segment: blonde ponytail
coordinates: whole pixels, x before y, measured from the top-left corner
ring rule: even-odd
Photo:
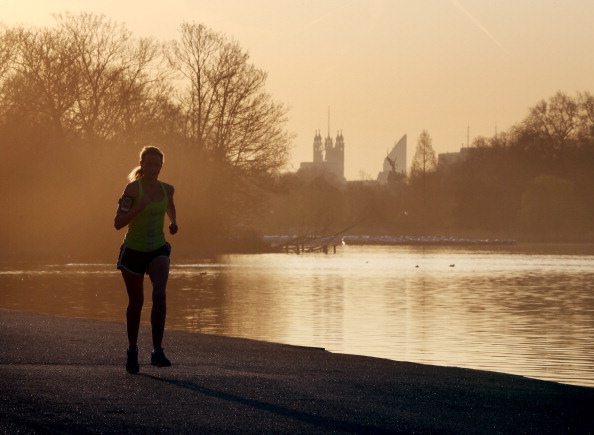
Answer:
[[[156,147],[150,146],[145,146],[140,153],[140,161],[143,162],[146,155],[151,154],[159,156],[161,158],[161,162],[164,162],[164,156],[160,149]],[[133,169],[127,177],[130,182],[140,179],[144,174],[141,166],[137,166],[137,167]]]
[[[141,166],[137,166],[137,167],[133,169],[127,177],[128,181],[132,182],[139,179],[140,177],[141,179],[143,175],[143,171]]]

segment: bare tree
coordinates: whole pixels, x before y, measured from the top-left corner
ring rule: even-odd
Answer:
[[[579,94],[578,99],[581,110],[580,116],[581,122],[580,131],[580,135],[584,140],[586,142],[590,144],[594,144],[594,95],[588,92],[584,92]]]
[[[0,84],[1,84],[9,70],[13,62],[16,50],[15,48],[13,32],[9,31],[6,26],[0,23]]]
[[[429,134],[426,130],[423,130],[419,136],[416,149],[411,166],[411,178],[425,178],[428,173],[437,171],[437,161],[435,152],[432,146],[432,140]]]
[[[10,44],[13,51],[10,61],[5,65],[6,71],[2,85],[3,105],[6,110],[17,112],[26,117],[33,118],[43,118],[47,120],[53,133],[60,137],[64,135],[64,131],[66,120],[71,113],[75,102],[75,92],[78,79],[74,63],[72,48],[67,39],[56,30],[46,29],[32,29],[16,28],[7,30],[4,36],[5,45]]]
[[[429,202],[429,198],[434,190],[434,183],[431,183],[437,170],[437,162],[435,152],[432,146],[432,139],[427,131],[423,130],[418,138],[416,150],[413,159],[411,167],[410,178],[411,193],[414,197],[414,201],[411,205],[413,214],[419,219],[418,223],[424,228],[430,220]]]
[[[580,122],[579,117],[579,106],[576,100],[561,92],[557,92],[549,101],[541,100],[537,105],[530,109],[530,113],[524,122],[526,128],[539,135],[545,140],[540,143],[555,153],[561,153],[570,145]]]
[[[75,55],[78,78],[74,120],[75,126],[84,138],[112,139],[123,132],[129,131],[136,122],[150,111],[150,103],[163,96],[163,76],[157,67],[160,57],[160,46],[150,39],[135,40],[123,24],[118,24],[101,16],[83,13],[79,15],[64,14],[56,16],[60,31],[68,37]]]
[[[74,136],[85,139],[112,140],[123,135],[128,139],[145,124],[158,118],[168,101],[166,97],[170,94],[164,74],[164,68],[159,69],[159,62],[162,58],[161,46],[149,39],[134,40],[124,27],[106,19],[102,16],[87,14],[75,15],[67,14],[57,16],[58,28],[36,28],[26,29],[21,27],[4,30],[0,39],[2,60],[7,59],[0,68],[1,102],[4,112],[11,110],[45,125],[58,137]]]
[[[181,39],[170,44],[167,54],[171,67],[181,75],[183,86],[179,101],[186,118],[187,134],[195,146],[207,152],[214,160],[246,173],[257,174],[276,171],[286,164],[291,136],[284,130],[287,110],[282,104],[274,102],[264,89],[267,74],[249,63],[249,56],[235,41],[229,41],[221,35],[202,25],[186,24],[181,25]]]
[[[584,92],[579,94],[579,98],[580,104],[582,108],[584,120],[585,123],[589,124],[589,126],[594,126],[594,95],[588,92]]]

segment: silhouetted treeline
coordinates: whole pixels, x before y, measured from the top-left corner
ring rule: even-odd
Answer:
[[[188,251],[209,246],[223,247],[231,234],[237,234],[238,216],[257,212],[259,191],[288,161],[291,136],[285,129],[287,108],[272,99],[265,89],[266,73],[251,64],[247,53],[237,43],[201,25],[183,23],[178,40],[166,42],[134,37],[125,27],[104,17],[90,14],[56,16],[56,26],[51,28],[23,27],[0,28],[0,142],[3,160],[2,185],[9,198],[0,222],[6,254],[12,252],[79,255],[86,252],[112,251],[123,236],[111,228],[117,200],[126,182],[126,176],[138,163],[138,154],[142,146],[153,145],[163,149],[166,160],[162,178],[175,186],[179,214],[180,234],[177,238]]]
[[[182,24],[178,40],[166,42],[134,37],[125,27],[99,15],[57,15],[55,28],[0,27],[0,143],[2,154],[0,177],[6,200],[0,223],[5,256],[20,254],[63,257],[100,256],[106,260],[116,255],[123,233],[112,228],[116,205],[130,170],[138,164],[138,153],[143,145],[156,145],[165,152],[165,164],[161,178],[175,186],[180,231],[173,241],[178,253],[187,254],[258,247],[259,234],[326,235],[344,233],[395,234],[462,234],[569,239],[591,237],[594,218],[594,99],[588,92],[572,97],[559,93],[533,107],[524,121],[492,138],[479,138],[452,163],[435,165],[429,132],[424,132],[419,139],[420,160],[416,161],[409,177],[391,173],[388,185],[369,181],[341,183],[322,171],[280,173],[288,160],[292,137],[285,129],[287,108],[265,92],[266,73],[249,63],[249,55],[236,43],[202,25]]]
[[[480,137],[469,147],[437,164],[427,131],[421,132],[410,175],[406,178],[395,173],[385,185],[367,181],[353,182],[342,185],[327,174],[311,172],[284,175],[277,181],[278,193],[272,196],[274,204],[263,226],[263,232],[322,233],[349,227],[349,223],[363,221],[349,233],[404,235],[440,235],[517,238],[521,240],[578,241],[585,240],[592,241],[594,233],[594,97],[588,93],[579,93],[575,98],[559,92],[547,100],[541,101],[529,110],[527,117],[509,130],[490,138]]]
[[[479,138],[474,141],[473,147],[465,151],[458,162],[437,171],[437,181],[446,191],[444,196],[452,207],[449,216],[453,228],[517,234],[519,238],[537,237],[551,240],[569,238],[576,240],[592,235],[594,215],[594,97],[588,93],[580,93],[575,98],[559,92],[547,100],[540,101],[530,109],[525,119],[508,131],[489,138]]]

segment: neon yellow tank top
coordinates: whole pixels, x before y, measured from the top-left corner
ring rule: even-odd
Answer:
[[[156,202],[151,202],[130,222],[123,242],[126,247],[138,251],[147,252],[155,250],[163,246],[166,242],[163,230],[165,213],[166,213],[168,204],[168,196],[165,188],[162,182],[159,182],[164,193],[163,200]],[[143,196],[143,191],[141,179],[138,182],[139,191],[138,200]]]

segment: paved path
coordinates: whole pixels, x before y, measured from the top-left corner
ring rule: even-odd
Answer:
[[[121,324],[4,310],[0,310],[0,385],[2,392],[0,404],[0,433],[120,433],[131,434],[242,433],[404,433],[475,434],[498,433],[594,433],[594,389],[569,386],[508,375],[454,368],[447,368],[330,353],[323,350],[223,337],[166,330],[166,353],[174,365],[168,369],[149,366],[149,327],[141,326],[141,371],[137,376],[125,373],[125,326]]]

